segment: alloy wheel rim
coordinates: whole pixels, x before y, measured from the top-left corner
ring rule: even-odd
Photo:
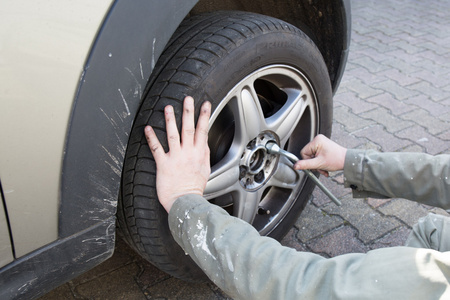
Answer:
[[[302,146],[312,139],[318,132],[319,119],[317,98],[307,77],[300,71],[288,65],[271,65],[259,69],[247,76],[235,85],[217,107],[210,118],[209,143],[211,154],[211,174],[206,187],[204,195],[209,201],[226,209],[229,213],[250,223],[263,235],[269,234],[284,218],[295,202],[306,181],[306,177],[301,173],[293,170],[291,162],[284,158],[266,153],[264,145],[269,141],[275,142],[282,148],[298,154]]]

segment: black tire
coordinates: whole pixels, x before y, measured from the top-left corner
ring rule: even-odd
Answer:
[[[332,120],[332,96],[330,80],[322,56],[314,44],[302,31],[287,23],[270,17],[244,12],[217,12],[198,16],[185,20],[172,38],[160,59],[146,89],[146,94],[131,133],[125,159],[118,216],[120,226],[127,242],[141,255],[162,270],[176,277],[188,280],[206,279],[205,275],[174,241],[168,228],[167,214],[158,202],[155,187],[155,163],[144,138],[143,131],[145,125],[152,125],[166,150],[167,146],[163,108],[170,103],[174,107],[180,129],[181,123],[182,100],[187,95],[194,96],[197,115],[202,101],[211,101],[213,110],[209,139],[211,154],[212,175],[205,192],[205,197],[214,204],[224,207],[229,213],[242,218],[253,224],[262,234],[281,239],[293,225],[309,199],[314,186],[304,175],[292,171],[287,161],[265,153],[263,144],[269,140],[275,141],[288,150],[298,154],[301,148],[319,133],[330,136]],[[234,181],[223,187],[222,169],[233,173]],[[242,208],[245,201],[253,201],[250,210]],[[259,124],[244,125],[252,122],[248,119],[256,120]]]

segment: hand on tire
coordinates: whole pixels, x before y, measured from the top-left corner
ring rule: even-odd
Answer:
[[[176,124],[173,106],[166,106],[164,111],[165,115],[167,136],[169,148],[169,152],[165,153],[152,127],[147,125],[145,128],[145,134],[148,144],[153,155],[157,166],[156,187],[159,200],[163,207],[169,212],[175,200],[181,196],[188,194],[197,194],[202,195],[210,174],[210,167],[209,148],[207,144],[209,119],[211,112],[211,105],[208,101],[202,104],[196,129],[194,123],[194,100],[191,96],[184,99],[182,122],[181,139]]]
[[[300,151],[303,159],[298,161],[293,167],[298,170],[304,169],[317,170],[323,175],[329,177],[329,171],[338,171],[343,169],[346,155],[347,149],[332,141],[323,135],[318,135]]]

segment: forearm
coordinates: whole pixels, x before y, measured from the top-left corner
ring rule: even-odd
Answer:
[[[345,186],[354,188],[354,197],[377,197],[374,193],[378,193],[379,196],[403,198],[446,209],[450,208],[450,155],[441,155],[435,156],[419,153],[382,153],[371,150],[348,150],[346,157],[344,170]]]
[[[301,252],[282,246],[271,238],[261,237],[251,225],[228,215],[224,210],[209,203],[201,197],[190,195],[177,199],[169,215],[169,223],[174,238],[215,283],[223,290],[235,299],[361,299],[374,298],[432,299],[440,297],[448,286],[446,276],[450,276],[450,256],[430,250],[408,248],[404,247],[374,250],[367,254],[350,254],[328,259],[311,253]]]

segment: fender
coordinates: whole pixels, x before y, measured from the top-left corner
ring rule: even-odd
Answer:
[[[119,193],[122,166],[129,134],[147,82],[155,64],[173,33],[195,4],[195,0],[178,1],[174,0],[163,1],[155,0],[118,0],[113,6],[103,26],[93,47],[80,82],[68,131],[61,183],[61,200],[59,222],[59,237],[64,238],[115,215]],[[110,222],[116,222],[113,217]]]

